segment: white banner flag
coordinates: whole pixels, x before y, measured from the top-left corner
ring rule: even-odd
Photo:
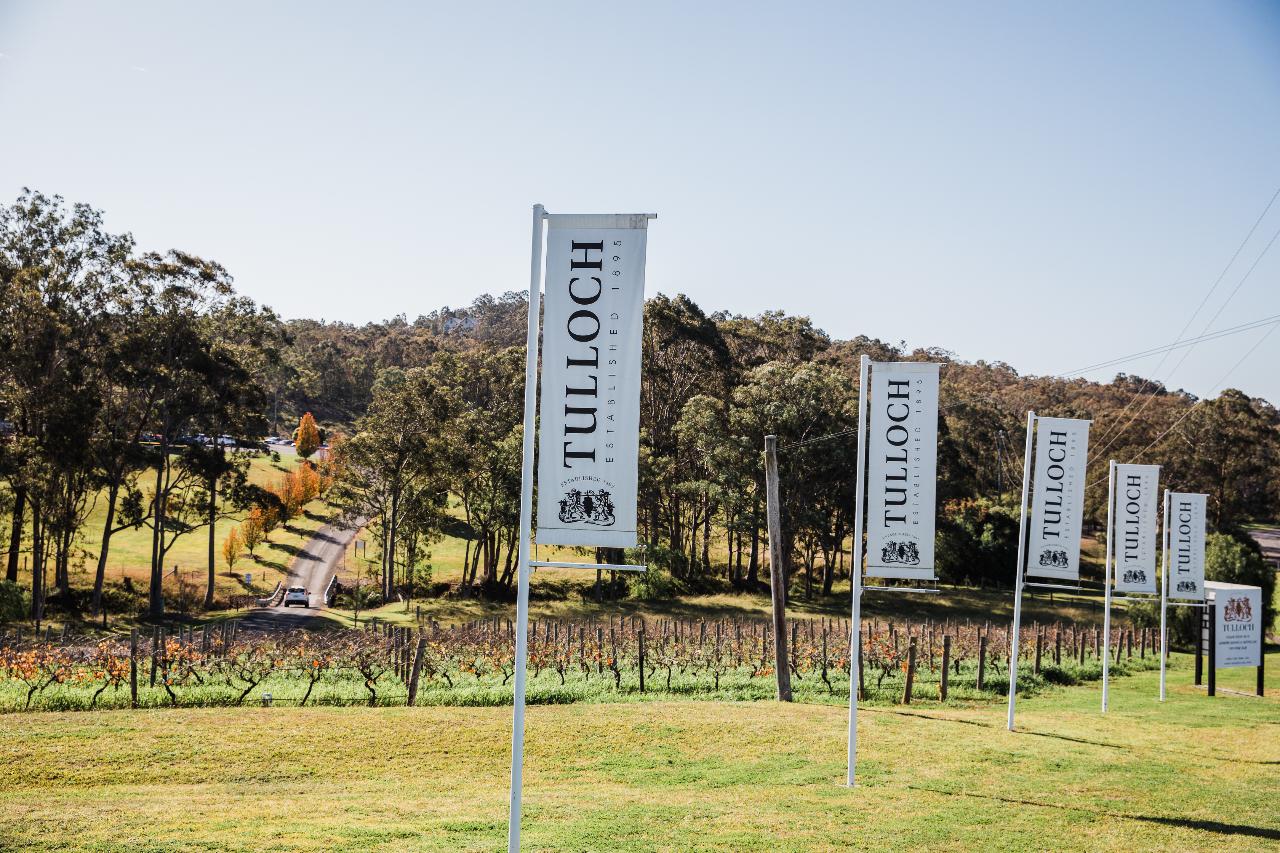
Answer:
[[[1119,592],[1156,594],[1157,495],[1160,465],[1118,464],[1116,468],[1114,486],[1115,492],[1111,497],[1114,508],[1114,546],[1112,550],[1115,588]]]
[[[1205,532],[1206,528],[1206,494],[1169,493],[1169,518],[1165,520],[1169,530],[1169,572],[1167,597],[1171,599],[1202,601],[1204,597]]]
[[[632,548],[636,543],[639,411],[642,321],[648,215],[549,215],[543,323],[537,529],[538,543]]]
[[[1038,423],[1035,450],[1032,525],[1026,570],[1026,575],[1077,581],[1079,576],[1079,558],[1089,430],[1091,422],[1087,420],[1040,417]]]
[[[934,579],[939,364],[914,362],[872,362],[870,374],[868,456],[867,576],[884,578]]]

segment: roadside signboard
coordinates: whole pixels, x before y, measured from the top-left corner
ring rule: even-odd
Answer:
[[[1216,668],[1255,667],[1260,666],[1263,631],[1262,626],[1262,600],[1260,587],[1209,581],[1205,583],[1207,601],[1215,605],[1214,648]]]

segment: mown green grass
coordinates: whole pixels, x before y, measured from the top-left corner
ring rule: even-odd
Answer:
[[[1184,666],[1176,670],[1169,702],[1157,703],[1154,672],[1115,681],[1109,714],[1098,713],[1098,686],[1061,688],[1019,702],[1018,733],[1004,731],[1004,704],[864,708],[859,716],[859,786],[844,788],[846,710],[841,706],[760,702],[670,702],[536,706],[528,710],[523,834],[527,850],[757,850],[906,849],[1103,850],[1274,849],[1280,841],[1280,706],[1273,700],[1203,696]],[[322,851],[501,850],[505,844],[511,713],[509,708],[255,708],[35,714],[6,717],[0,731],[0,847],[46,851],[307,850]]]

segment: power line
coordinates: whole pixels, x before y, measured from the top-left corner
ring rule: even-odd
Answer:
[[[1198,400],[1167,428],[1162,432],[1149,444],[1131,458],[1129,462],[1135,462],[1183,422],[1198,406],[1207,401],[1209,397],[1205,397]],[[1275,330],[1279,324],[1270,327],[1254,344],[1223,376],[1215,386],[1211,389],[1211,393],[1222,387],[1233,372],[1258,349]],[[1105,477],[1085,486],[1090,488],[1106,481]]]
[[[1163,346],[1121,357],[1058,375],[1064,378],[1084,373],[1098,368],[1118,365],[1148,357],[1154,354],[1182,347],[1191,346],[1197,343],[1229,336],[1252,330],[1269,326],[1268,332],[1246,354],[1245,359],[1280,323],[1280,313],[1269,317],[1214,332],[1183,341],[1177,341]],[[778,447],[779,451],[794,448],[843,437],[856,433],[857,427],[841,431],[792,442]],[[969,397],[952,402],[939,408],[940,413],[976,402],[990,401],[991,397],[988,393]]]
[[[1271,208],[1280,194],[1278,188],[1252,227],[1189,320],[1179,337],[1181,338],[1207,302]],[[1219,308],[1204,326],[1201,335],[1205,334],[1246,282],[1280,236],[1279,228]],[[1158,389],[1151,392],[1137,412],[1122,424],[1112,426],[1101,440],[1111,437],[1110,441],[1091,455],[1089,461],[1097,459],[1118,440],[1123,433],[1147,408],[1158,393]],[[1194,349],[1195,343],[1182,354],[1178,362],[1169,373],[1167,378],[1171,378],[1181,367]],[[1139,390],[1117,417],[1117,424],[1145,391]],[[1157,374],[1167,357],[1167,352],[1161,359],[1156,369]]]
[[[1118,358],[1098,363],[1060,374],[1064,377],[1070,377],[1144,358],[1164,352],[1166,353],[1179,348],[1188,347],[1205,341],[1214,340],[1280,322],[1280,314],[1268,317],[1212,332],[1192,338],[1175,340],[1174,342]]]

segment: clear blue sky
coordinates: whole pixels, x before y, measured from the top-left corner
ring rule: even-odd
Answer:
[[[1023,372],[1058,373],[1174,340],[1280,183],[1280,4],[1253,2],[759,4],[453,3],[73,3],[0,1],[0,197],[11,200],[24,185],[105,208],[111,228],[131,231],[144,249],[184,248],[224,262],[241,290],[284,314],[359,322],[469,303],[477,294],[527,287],[529,208],[535,201],[562,212],[659,212],[650,240],[649,291],[686,292],[706,308],[751,314],[772,308],[808,315],[838,338],[861,333],[950,349],[966,359],[1005,359]],[[1200,346],[1171,378],[1169,360],[1157,377],[1204,395],[1262,333],[1257,331]],[[1222,312],[1215,328],[1280,313],[1280,249],[1277,244]],[[1229,383],[1280,402],[1279,331],[1234,373]],[[1199,332],[1280,226],[1279,201],[1192,328]],[[1124,368],[1152,375],[1155,358]]]

